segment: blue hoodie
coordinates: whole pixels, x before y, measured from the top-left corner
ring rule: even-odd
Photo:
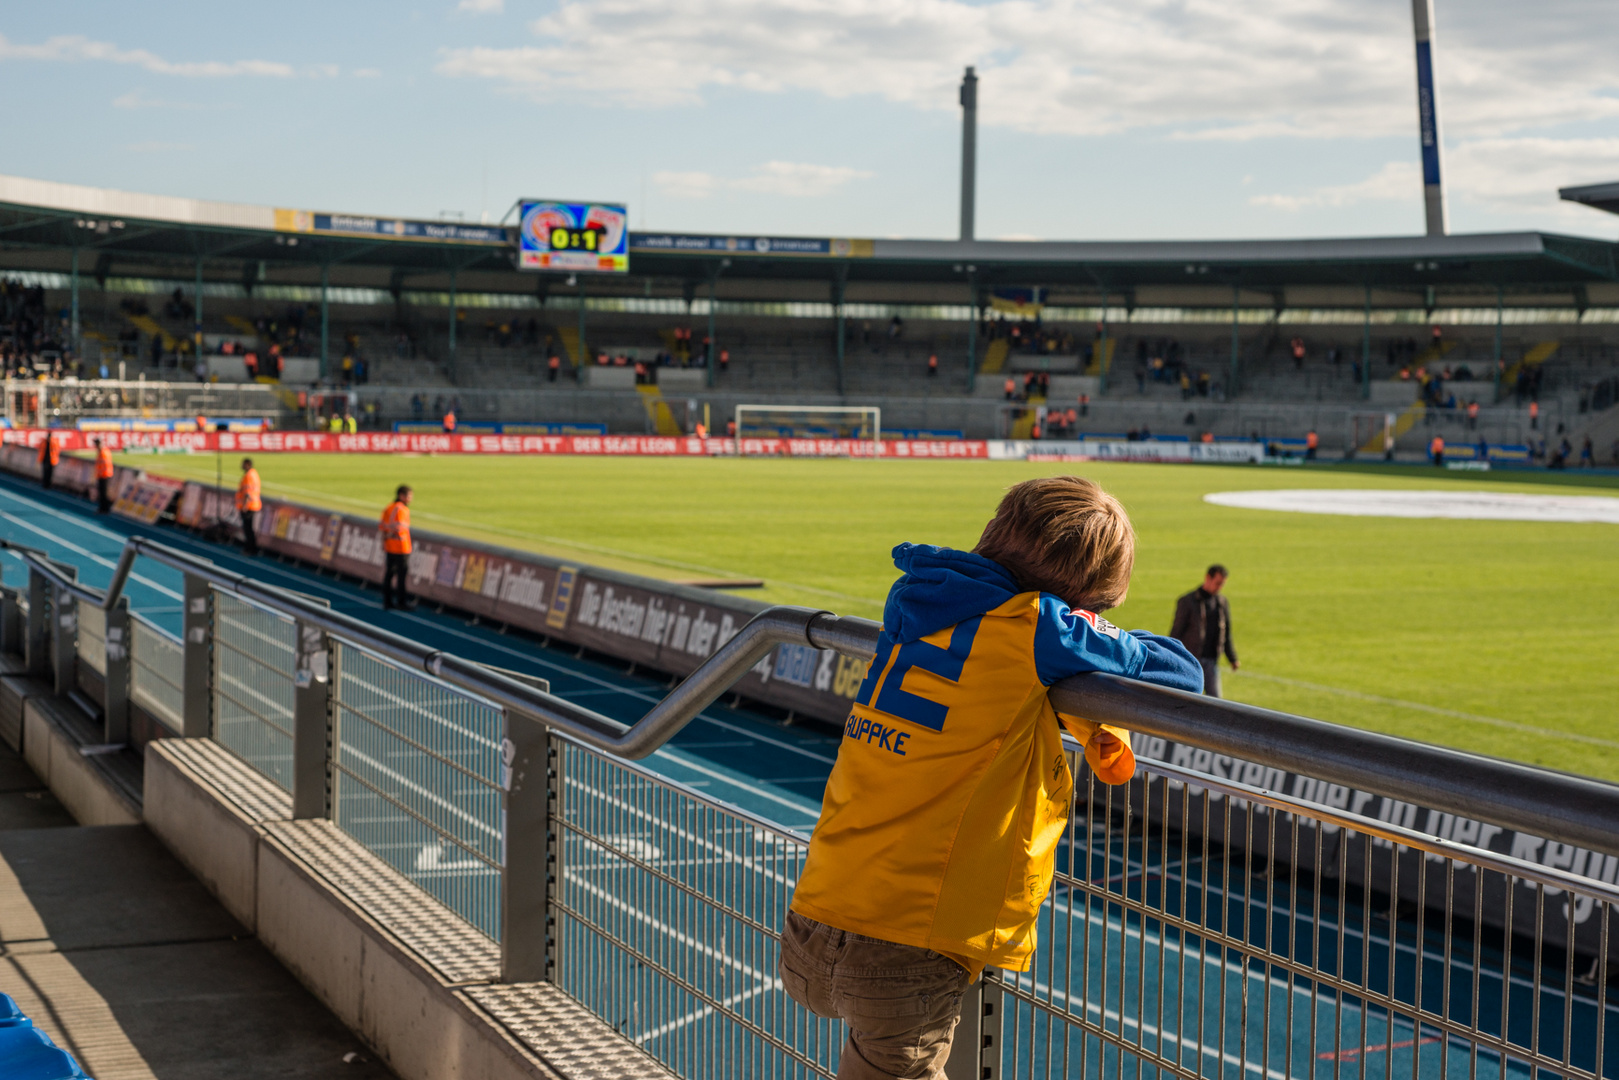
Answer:
[[[1033,643],[1035,664],[1041,682],[1047,686],[1072,675],[1099,670],[1191,692],[1203,691],[1203,668],[1180,642],[1137,629],[1125,635],[1100,615],[1076,612],[1057,596],[1042,592]],[[1000,564],[973,553],[935,546],[903,543],[892,549],[893,560],[904,575],[890,588],[882,621],[884,635],[903,645],[993,610],[1025,591]]]

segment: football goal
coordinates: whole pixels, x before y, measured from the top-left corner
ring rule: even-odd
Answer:
[[[877,407],[847,406],[789,406],[740,404],[735,407],[734,421],[739,453],[751,452],[744,446],[747,440],[777,439],[827,439],[876,441],[881,437],[881,410]]]

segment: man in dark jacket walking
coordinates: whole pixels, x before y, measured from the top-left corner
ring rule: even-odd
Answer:
[[[1200,662],[1204,671],[1204,692],[1210,696],[1221,697],[1219,658],[1223,651],[1234,671],[1240,667],[1232,638],[1229,600],[1220,593],[1227,577],[1227,570],[1223,565],[1215,564],[1208,568],[1203,584],[1178,599],[1173,623],[1169,636],[1181,642]]]

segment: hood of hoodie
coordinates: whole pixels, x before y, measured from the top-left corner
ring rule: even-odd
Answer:
[[[905,644],[993,609],[1024,590],[1000,564],[976,554],[937,546],[902,543],[892,550],[893,561],[903,574],[890,589],[883,615],[883,628],[897,641]]]

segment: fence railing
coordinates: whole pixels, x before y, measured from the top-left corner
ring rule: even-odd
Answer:
[[[130,613],[130,699],[175,734],[182,733],[184,726],[184,648],[182,642],[139,614]]]
[[[1619,1077],[1609,965],[1619,869],[1619,790],[1609,785],[1104,676],[1081,676],[1051,689],[1059,709],[1181,743],[1243,781],[1146,756],[1129,786],[1098,786],[1070,742],[1068,764],[1079,780],[1029,971],[988,973],[969,993],[947,1073],[950,1078],[1108,1076],[1289,1080],[1293,1077]],[[306,600],[147,541],[132,540],[106,593],[80,586],[68,570],[32,555],[28,640],[55,638],[40,663],[57,668],[88,620],[35,620],[72,597],[112,615],[136,553],[187,574],[180,705],[182,731],[215,737],[291,792],[294,817],[326,817],[499,944],[504,981],[552,981],[671,1069],[692,1078],[835,1076],[845,1034],[841,1024],[812,1016],[786,996],[776,971],[777,946],[809,837],[708,797],[626,759],[650,753],[780,642],[872,656],[875,624],[802,609],[770,608],[633,726],[627,728],[501,672],[412,643]],[[1518,830],[1509,856],[1487,847],[1501,827]],[[147,635],[135,620],[137,655]]]

